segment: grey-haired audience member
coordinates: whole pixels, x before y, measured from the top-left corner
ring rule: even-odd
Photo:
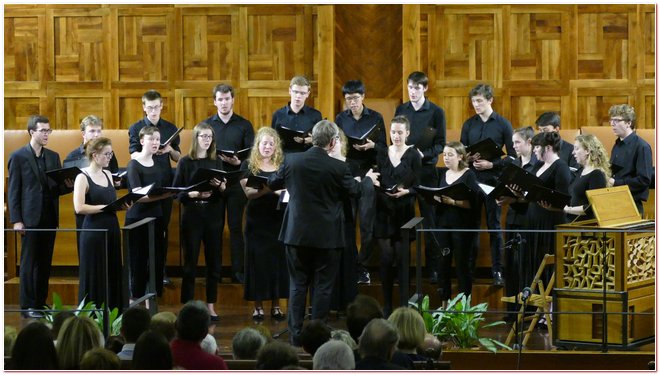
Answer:
[[[256,359],[258,351],[266,344],[267,340],[260,332],[252,328],[244,328],[237,332],[233,337],[231,346],[232,348],[232,354],[234,359],[248,360],[249,359]]]
[[[313,370],[351,370],[355,369],[355,361],[352,349],[343,341],[334,340],[330,340],[319,347],[313,357]]]

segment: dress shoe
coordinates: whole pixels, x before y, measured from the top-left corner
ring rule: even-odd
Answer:
[[[258,321],[260,321],[264,319],[264,312],[263,308],[259,307],[261,308],[255,308],[252,315],[253,320]]]
[[[358,273],[358,284],[366,284],[366,285],[370,284],[370,275],[368,271],[366,270],[360,270]]]
[[[220,319],[218,315],[210,315],[210,318],[211,322],[219,322]]]
[[[33,309],[34,308],[29,308],[28,311],[21,312],[24,318],[34,319],[38,319],[43,318],[44,314],[41,311]]]
[[[282,312],[279,307],[277,307],[271,309],[271,316],[274,320],[279,321],[281,321],[285,319],[285,315]]]
[[[504,282],[505,282],[501,272],[497,271],[495,272],[493,272],[493,285],[496,286],[500,286],[498,287],[504,286]]]

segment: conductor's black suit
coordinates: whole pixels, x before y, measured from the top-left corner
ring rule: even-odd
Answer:
[[[40,158],[36,157],[32,148],[29,144],[13,152],[9,157],[8,166],[9,179],[8,186],[8,198],[10,219],[12,223],[23,222],[26,229],[52,229],[57,228],[59,215],[59,192],[53,181],[46,176],[45,171],[61,168],[60,158],[56,152],[43,148]],[[20,263],[20,302],[21,308],[43,308],[46,301],[55,237],[55,232],[34,232],[26,231],[22,239]]]
[[[325,320],[328,314],[332,288],[339,265],[340,250],[344,247],[343,197],[359,195],[359,185],[353,177],[347,164],[329,156],[325,149],[315,146],[304,152],[288,154],[283,165],[269,180],[269,185],[272,190],[278,190],[285,187],[290,195],[279,237],[286,247],[287,265],[290,277],[290,293],[288,322],[292,344],[299,345],[298,338],[301,331],[304,317],[306,296],[309,286],[313,284],[312,318]]]

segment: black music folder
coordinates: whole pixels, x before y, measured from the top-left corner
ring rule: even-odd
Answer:
[[[378,123],[376,123],[368,130],[364,134],[359,137],[347,136],[347,140],[350,148],[351,148],[355,145],[364,145],[369,140],[376,142],[378,135],[379,128],[378,127]]]
[[[279,135],[282,140],[284,148],[290,148],[305,149],[305,143],[299,143],[294,140],[295,137],[299,137],[304,138],[310,135],[308,132],[293,129],[283,126],[277,127],[277,131]]]
[[[528,191],[537,185],[543,185],[543,181],[535,175],[533,173],[529,172],[522,168],[512,164],[507,164],[509,165],[505,166],[499,178],[500,184],[506,185],[511,184],[515,184],[519,186],[522,190]]]
[[[400,189],[398,184],[397,184],[390,186],[385,186],[381,184],[382,185],[375,186],[376,188],[386,193],[394,194],[398,192]]]
[[[491,138],[486,138],[470,146],[466,147],[466,151],[471,154],[479,153],[482,160],[491,160],[500,158],[504,154],[501,146],[497,145]]]
[[[160,195],[172,192],[177,193],[193,191],[199,191],[199,187],[204,187],[205,181],[201,181],[192,185],[184,187],[176,187],[172,186],[166,187],[155,187],[149,191],[149,195]]]
[[[199,168],[194,172],[192,179],[193,183],[197,184],[201,182],[207,183],[198,186],[197,189],[200,191],[207,191],[214,188],[210,185],[210,180],[215,178],[221,181],[225,181],[227,186],[237,183],[241,179],[245,176],[246,172],[241,170],[235,171],[226,171],[217,169],[205,168]]]
[[[246,185],[248,187],[250,187],[259,190],[263,188],[267,185],[268,182],[268,178],[264,176],[252,175],[250,175],[247,180]]]
[[[64,195],[73,192],[73,187],[70,188],[66,186],[65,180],[69,179],[74,182],[76,177],[81,171],[79,168],[74,166],[75,167],[70,167],[51,170],[46,172],[46,175],[50,178],[57,184],[60,195]]]
[[[483,183],[478,183],[478,185],[484,193],[485,195],[496,199],[504,196],[509,197],[516,198],[516,196],[510,189],[505,186],[507,185],[501,182],[495,186],[491,186]]]
[[[474,196],[474,192],[463,182],[451,185],[442,188],[422,186],[420,185],[415,187],[416,191],[426,199],[428,203],[439,204],[443,204],[433,198],[435,197],[439,197],[443,195],[447,196],[455,200],[469,200]]]
[[[541,185],[536,185],[529,189],[525,197],[526,200],[539,202],[544,201],[550,204],[554,208],[562,209],[571,202],[571,196],[549,188],[545,187]]]
[[[253,148],[249,147],[244,149],[235,151],[229,150],[218,150],[217,153],[218,156],[223,155],[229,158],[231,158],[235,156],[240,160],[245,160],[249,156],[252,149]]]
[[[132,192],[128,193],[102,208],[102,211],[107,212],[118,211],[123,210],[124,204],[133,204],[143,197],[151,193],[154,184],[153,183],[147,186],[136,190]]]
[[[163,148],[170,144],[179,134],[184,128],[182,127],[180,128],[178,128],[174,134],[166,140],[160,144],[160,148]]]

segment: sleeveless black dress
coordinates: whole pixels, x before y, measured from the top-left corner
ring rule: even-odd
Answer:
[[[84,297],[86,302],[94,301],[99,308],[105,300],[104,283],[103,260],[106,242],[106,232],[88,232],[82,231],[80,238],[79,297],[79,303]],[[109,300],[107,304],[111,309],[115,307],[121,309],[122,303],[122,287],[121,238],[118,220],[115,212],[103,212],[96,214],[85,215],[82,229],[108,229],[107,236],[107,252]],[[110,179],[106,176],[108,183],[106,187],[98,185],[85,173],[89,187],[85,197],[85,203],[91,205],[106,205],[116,200],[116,191]]]

